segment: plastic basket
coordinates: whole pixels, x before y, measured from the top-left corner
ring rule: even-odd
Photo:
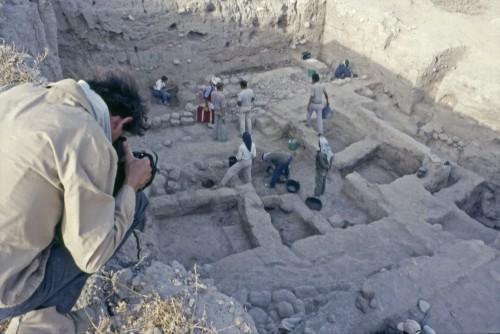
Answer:
[[[317,73],[315,69],[309,69],[307,70],[308,76],[308,77],[312,77],[313,75]]]
[[[293,138],[292,138],[288,140],[288,149],[292,151],[298,150],[297,149],[300,145],[299,141],[297,139]]]

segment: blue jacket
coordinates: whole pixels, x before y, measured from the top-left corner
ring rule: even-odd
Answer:
[[[344,64],[340,64],[337,68],[335,72],[335,78],[343,79],[347,77],[351,77],[352,76],[352,72],[351,69]]]

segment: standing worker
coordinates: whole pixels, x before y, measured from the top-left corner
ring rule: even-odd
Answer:
[[[274,165],[274,169],[269,186],[270,188],[274,188],[276,184],[280,179],[281,175],[284,175],[287,179],[289,176],[289,169],[293,156],[290,154],[282,152],[270,152],[262,154],[262,160],[270,163]]]
[[[238,99],[237,103],[240,108],[239,118],[240,126],[240,130],[241,136],[245,131],[251,134],[252,132],[252,118],[251,120],[252,105],[255,98],[254,93],[252,89],[247,88],[247,81],[241,79],[240,84],[241,91],[238,95]]]
[[[333,153],[329,144],[325,137],[321,136],[319,139],[319,149],[316,156],[316,172],[315,183],[314,196],[318,197],[324,194],[325,190],[326,178],[331,167],[333,159]]]
[[[228,137],[226,123],[226,117],[225,119],[227,108],[225,98],[223,91],[224,84],[222,82],[218,82],[216,86],[217,91],[213,91],[211,99],[214,106],[215,120],[215,137],[216,141],[224,142],[228,140]]]
[[[241,172],[245,183],[251,183],[252,179],[251,174],[252,162],[256,155],[256,147],[252,140],[251,136],[248,132],[244,132],[242,136],[243,143],[239,146],[239,150],[236,156],[237,162],[232,166],[228,170],[224,176],[221,182],[221,186],[224,187],[233,177],[237,175]]]
[[[314,73],[312,76],[312,83],[310,97],[307,108],[307,126],[310,127],[311,125],[311,117],[313,112],[317,113],[316,114],[317,124],[317,131],[319,135],[323,135],[323,124],[322,111],[324,107],[323,102],[323,95],[326,100],[326,106],[329,106],[329,101],[327,93],[324,85],[319,83],[320,78],[318,74]]]
[[[214,119],[214,106],[211,100],[212,93],[216,90],[216,85],[222,80],[219,78],[214,76],[211,79],[208,86],[203,89],[202,94],[203,99],[205,104],[205,108],[210,112],[212,116],[207,124],[208,127],[212,128],[213,126],[212,120]]]

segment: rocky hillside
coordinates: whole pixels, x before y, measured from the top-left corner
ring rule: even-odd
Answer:
[[[383,77],[397,96],[403,111],[410,115],[422,101],[441,103],[445,107],[495,130],[499,128],[497,112],[500,101],[497,93],[500,76],[500,65],[496,56],[499,45],[500,3],[492,0],[456,0],[450,1],[432,0],[390,1],[346,0],[324,1],[317,0],[237,1],[209,0],[170,1],[154,0],[133,1],[103,0],[48,0],[32,1],[8,0],[0,5],[0,37],[25,48],[34,55],[46,48],[50,50],[44,73],[51,79],[59,78],[63,75],[87,76],[89,67],[127,66],[137,71],[137,76],[148,82],[164,73],[175,79],[198,79],[215,72],[236,71],[250,68],[263,69],[288,62],[297,58],[294,51],[310,50],[324,61],[333,65],[347,56],[355,59],[357,68]],[[17,22],[30,22],[21,26]]]
[[[44,63],[44,74],[51,79],[57,79],[62,77],[62,71],[60,63],[58,50],[57,23],[52,1],[48,0],[32,1],[14,0],[0,1],[0,38],[25,50],[32,55],[37,55],[43,53],[44,49],[49,49],[48,57]]]
[[[0,36],[24,46],[34,53],[46,47],[51,50],[50,59],[45,72],[52,80],[61,77],[61,64],[66,75],[87,76],[89,67],[127,66],[135,70],[140,78],[150,79],[164,73],[174,79],[197,78],[217,72],[242,69],[252,67],[263,68],[275,64],[289,61],[288,47],[309,42],[319,44],[325,14],[324,3],[318,0],[257,1],[250,4],[243,0],[233,1],[161,1],[157,0],[129,1],[110,1],[49,0],[36,2],[9,1],[0,8],[1,21]],[[19,29],[15,22],[33,22],[30,30]]]

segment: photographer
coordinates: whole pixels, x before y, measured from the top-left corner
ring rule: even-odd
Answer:
[[[122,244],[135,226],[143,222],[147,199],[139,190],[151,180],[151,167],[149,159],[135,159],[127,144],[123,144],[125,173],[124,183],[113,197],[118,161],[112,142],[120,138],[125,131],[140,135],[145,129],[146,110],[137,88],[129,77],[109,74],[102,79],[87,82],[66,79],[45,87],[28,84],[20,85],[0,94],[0,138],[2,157],[0,163],[0,269],[0,320],[13,317],[6,333],[72,333],[76,331],[75,324],[69,313],[76,302],[89,275],[99,270],[113,255]]]

